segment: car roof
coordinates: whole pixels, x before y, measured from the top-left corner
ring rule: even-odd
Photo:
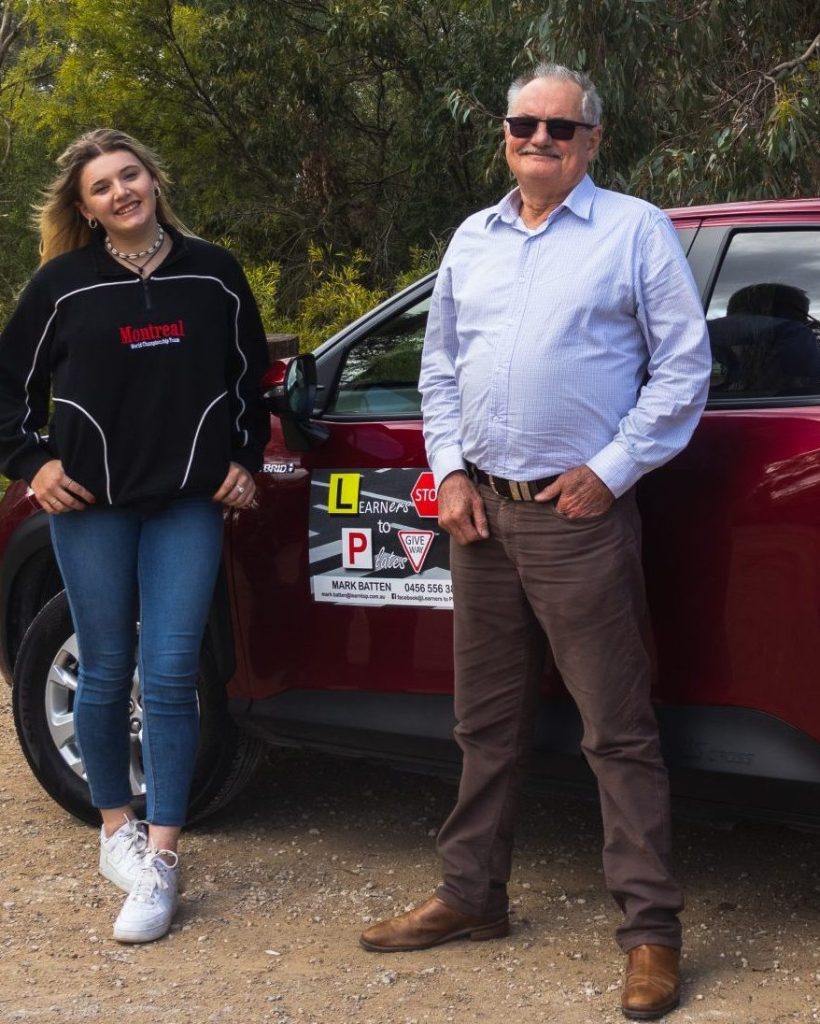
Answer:
[[[820,219],[820,197],[774,200],[759,200],[674,208],[665,210],[677,227],[697,226],[707,223],[715,226],[744,223],[781,223],[785,221],[815,221]]]

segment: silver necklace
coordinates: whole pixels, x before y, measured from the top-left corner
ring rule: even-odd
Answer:
[[[110,254],[118,258],[133,262],[144,258],[153,256],[162,245],[165,237],[162,225],[158,225],[158,235],[156,239],[149,248],[140,252],[132,253],[128,253],[122,252],[115,248],[111,242],[110,237],[106,234],[105,243],[105,247]]]

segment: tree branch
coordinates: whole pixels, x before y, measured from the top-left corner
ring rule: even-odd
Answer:
[[[793,60],[781,63],[768,72],[768,75],[773,78],[782,78],[797,67],[806,63],[815,51],[820,50],[820,34],[819,32],[806,51],[799,57]]]
[[[0,93],[12,88],[20,87],[26,84],[51,78],[54,74],[50,71],[23,76],[19,79],[5,82],[0,82]]]
[[[19,36],[23,22],[19,22],[15,25],[11,25],[11,11],[8,6],[4,6],[2,13],[2,20],[0,20],[0,65],[1,67],[14,40]]]
[[[253,157],[240,133],[235,130],[223,115],[200,82],[192,68],[175,34],[173,20],[172,0],[166,0],[166,21],[168,40],[178,58],[195,95],[229,138],[237,147],[253,170],[274,193],[277,191],[277,183]]]

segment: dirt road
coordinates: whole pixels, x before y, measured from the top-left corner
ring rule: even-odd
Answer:
[[[14,737],[8,690],[0,688],[0,1020],[34,1022],[135,1021],[303,1024],[508,1024],[603,1024],[623,1020],[618,1009],[622,959],[611,938],[617,917],[601,883],[597,808],[564,796],[527,801],[513,880],[513,932],[508,939],[484,943],[461,942],[418,954],[370,955],[356,945],[361,927],[428,894],[437,875],[433,835],[453,800],[452,784],[370,765],[293,752],[275,753],[243,797],[225,813],[186,834],[184,849],[186,894],[170,937],[144,947],[121,947],[110,936],[121,896],[95,872],[97,835],[66,815],[41,792],[25,764]],[[755,1024],[820,1021],[820,837],[766,827],[720,832],[677,820],[675,864],[688,892],[683,1006],[666,1019],[672,1022]]]

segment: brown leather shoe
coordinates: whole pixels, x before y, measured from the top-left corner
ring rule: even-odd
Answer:
[[[434,895],[420,906],[399,916],[379,922],[364,931],[359,940],[364,949],[377,952],[393,952],[423,950],[455,939],[466,938],[476,941],[486,940],[505,936],[509,933],[509,922],[507,914],[488,919],[468,915],[455,910]]]
[[[664,945],[642,944],[629,950],[622,999],[622,1012],[627,1018],[639,1020],[655,1020],[679,1005],[680,997],[679,950]]]

